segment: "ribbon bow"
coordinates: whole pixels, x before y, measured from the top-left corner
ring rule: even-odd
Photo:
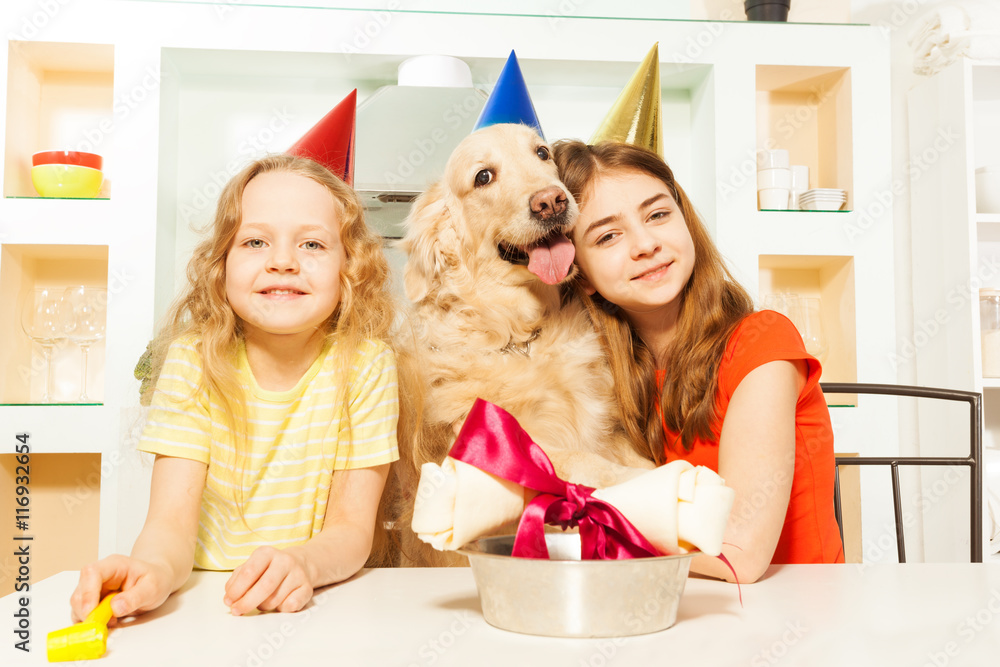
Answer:
[[[544,536],[544,524],[557,525],[564,529],[579,526],[583,559],[622,559],[660,556],[657,551],[615,507],[592,496],[593,488],[564,481],[557,476],[549,458],[510,414],[498,406],[477,398],[448,456],[496,476],[540,492],[526,507],[518,527],[512,556],[545,559],[549,557]]]

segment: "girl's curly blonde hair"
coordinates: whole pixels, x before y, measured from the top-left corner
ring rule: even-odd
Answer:
[[[143,403],[149,404],[170,343],[181,337],[192,337],[202,360],[203,376],[195,395],[207,392],[222,408],[230,423],[226,424],[233,436],[237,470],[246,471],[241,454],[246,442],[247,420],[244,389],[238,374],[237,355],[244,332],[244,323],[229,305],[226,293],[226,260],[242,220],[242,197],[247,184],[259,175],[272,172],[290,172],[310,179],[329,189],[339,210],[340,234],[346,257],[340,277],[341,298],[338,305],[325,324],[327,338],[337,340],[336,352],[343,378],[349,377],[352,364],[365,341],[377,340],[392,348],[391,330],[395,309],[391,288],[389,267],[382,248],[382,238],[365,224],[363,205],[354,190],[321,165],[309,159],[285,154],[276,154],[255,160],[229,181],[220,195],[210,236],[197,246],[187,268],[187,289],[171,306],[165,322],[152,345],[151,375],[142,395]],[[372,561],[387,554],[382,526],[385,519],[380,506]],[[345,419],[348,415],[349,393],[346,384],[341,390]],[[237,502],[242,514],[243,498],[238,494]]]

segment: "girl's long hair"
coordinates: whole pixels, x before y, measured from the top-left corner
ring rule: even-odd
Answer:
[[[336,341],[337,360],[344,383],[340,389],[344,420],[348,418],[350,396],[348,379],[360,348],[368,340],[380,341],[392,348],[390,332],[395,313],[394,300],[390,290],[389,267],[382,248],[382,239],[365,224],[363,205],[354,190],[321,165],[309,159],[285,154],[274,154],[254,161],[230,180],[220,195],[210,236],[197,246],[187,268],[187,289],[171,306],[164,324],[152,345],[152,373],[142,401],[149,403],[170,344],[180,337],[193,337],[202,361],[202,380],[194,395],[205,393],[218,403],[226,417],[234,454],[232,465],[241,477],[245,476],[246,464],[244,454],[248,427],[244,388],[239,377],[237,354],[244,332],[244,323],[229,305],[226,293],[226,258],[242,221],[242,197],[247,184],[258,175],[273,172],[289,172],[311,179],[329,190],[339,210],[340,236],[347,259],[339,278],[341,294],[339,304],[324,325],[327,338]],[[376,527],[371,562],[384,559],[388,555],[382,502]],[[236,501],[241,517],[244,501],[241,483]]]
[[[589,297],[577,281],[571,287],[573,294],[582,299],[599,334],[611,367],[622,421],[636,451],[659,464],[666,460],[664,444],[676,451],[679,445],[690,451],[696,438],[714,439],[717,418],[715,406],[719,364],[728,341],[740,320],[753,311],[753,302],[746,290],[734,280],[710,235],[683,189],[677,183],[669,166],[653,151],[622,143],[606,142],[590,146],[578,141],[558,141],[553,148],[560,176],[582,209],[596,179],[609,173],[642,172],[660,180],[671,190],[685,220],[696,251],[692,275],[679,296],[681,300],[675,335],[664,359],[657,361],[619,308],[596,293]],[[656,374],[658,363],[664,363],[667,370],[661,392],[658,388]],[[679,435],[678,441],[667,442],[665,428]]]

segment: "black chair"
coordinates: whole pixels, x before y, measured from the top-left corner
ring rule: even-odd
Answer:
[[[898,466],[967,466],[970,472],[971,562],[982,563],[982,537],[983,533],[982,516],[982,398],[981,393],[946,389],[901,385],[842,383],[825,382],[820,384],[825,394],[868,394],[937,399],[969,403],[969,423],[970,451],[968,456],[962,457],[836,457],[835,512],[843,541],[843,531],[839,467],[846,465],[871,466],[888,466],[891,471],[898,561],[905,564],[905,552]]]

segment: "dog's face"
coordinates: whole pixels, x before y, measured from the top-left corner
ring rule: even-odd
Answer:
[[[473,264],[486,269],[490,275],[511,284],[538,279],[551,286],[572,277],[574,249],[567,236],[577,218],[578,208],[573,198],[559,179],[549,146],[536,132],[524,125],[503,124],[491,126],[475,132],[461,142],[449,158],[443,178],[416,202],[409,218],[409,230],[403,244],[409,255],[407,270],[407,292],[410,299],[419,300],[450,266]]]

